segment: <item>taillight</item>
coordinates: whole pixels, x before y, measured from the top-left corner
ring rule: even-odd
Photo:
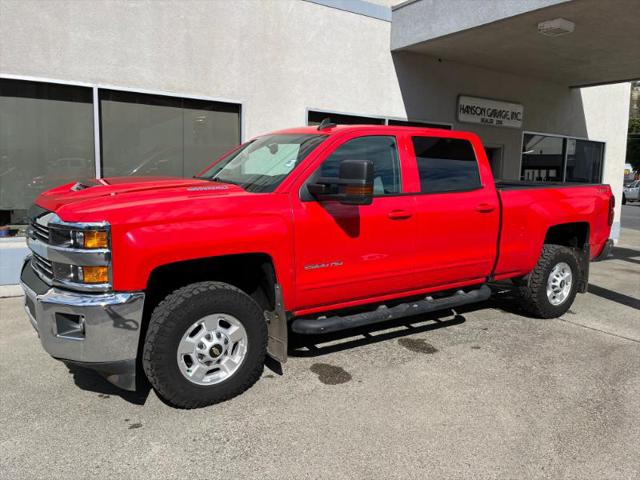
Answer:
[[[609,209],[608,224],[610,227],[613,223],[615,206],[615,196],[612,194],[609,201]]]

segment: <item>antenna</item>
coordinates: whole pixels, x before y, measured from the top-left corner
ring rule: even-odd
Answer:
[[[333,123],[329,117],[323,119],[319,125],[318,124],[317,130],[321,130],[332,127],[337,126],[337,123]]]

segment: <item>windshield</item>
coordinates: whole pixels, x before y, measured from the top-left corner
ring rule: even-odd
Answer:
[[[269,135],[258,138],[242,146],[236,151],[214,164],[197,178],[234,184],[241,186],[245,190],[253,192],[272,192],[287,176],[293,169],[305,159],[310,152],[314,149],[325,139],[327,135],[307,134],[286,134],[282,135]]]

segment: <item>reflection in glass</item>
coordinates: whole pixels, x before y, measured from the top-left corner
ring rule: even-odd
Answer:
[[[62,184],[95,176],[92,94],[91,88],[7,79],[0,79],[0,214],[2,223],[22,224],[26,222],[26,210],[41,192]]]
[[[118,91],[100,90],[103,176],[192,176],[200,171],[218,157],[231,149],[240,142],[240,109],[238,105]]]
[[[563,151],[563,138],[531,134],[525,134],[523,143],[521,179],[529,181],[562,181],[563,163],[564,154]]]

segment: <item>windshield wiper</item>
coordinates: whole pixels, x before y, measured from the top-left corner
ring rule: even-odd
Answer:
[[[199,177],[195,176],[192,178],[204,180],[212,182],[223,183],[230,184],[243,187],[242,186],[244,185],[242,183],[233,181],[231,180],[222,179],[215,177]]]

